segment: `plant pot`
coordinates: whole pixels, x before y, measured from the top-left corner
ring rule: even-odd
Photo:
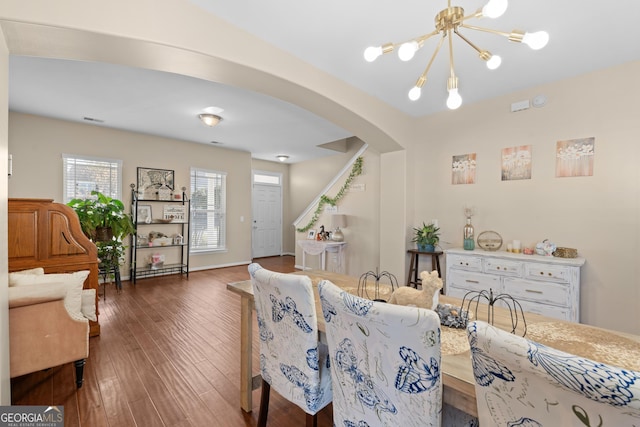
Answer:
[[[112,240],[113,239],[113,235],[112,228],[110,227],[97,227],[95,231],[95,238],[97,242],[107,242]]]
[[[423,244],[417,244],[418,250],[422,252],[435,252],[435,245]]]

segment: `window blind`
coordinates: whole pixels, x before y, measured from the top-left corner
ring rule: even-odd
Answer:
[[[191,168],[191,222],[190,226],[191,234],[190,246],[192,252],[215,250],[222,250],[226,248],[226,173],[222,172],[202,169]]]

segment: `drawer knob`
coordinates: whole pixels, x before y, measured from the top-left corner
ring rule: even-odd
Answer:
[[[497,270],[500,270],[500,266],[499,267],[498,265]]]

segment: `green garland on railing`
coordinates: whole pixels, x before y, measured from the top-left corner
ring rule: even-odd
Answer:
[[[309,223],[303,228],[297,228],[297,232],[307,232],[318,220],[323,210],[326,203],[334,207],[343,196],[344,196],[345,192],[349,187],[354,178],[362,173],[362,167],[363,161],[362,157],[358,157],[355,162],[350,173],[345,182],[334,198],[331,198],[325,195],[321,196],[317,207]]]

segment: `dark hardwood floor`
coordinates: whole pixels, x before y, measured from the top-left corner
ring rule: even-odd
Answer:
[[[123,282],[123,292],[117,294],[112,285],[108,285],[106,299],[100,299],[101,336],[90,339],[90,353],[85,369],[85,380],[82,389],[76,390],[72,363],[44,371],[12,379],[12,405],[64,405],[66,427],[167,426],[185,427],[230,426],[256,426],[260,395],[260,389],[253,392],[253,412],[246,414],[239,407],[240,333],[240,297],[226,290],[226,283],[248,279],[247,265],[190,273],[189,280],[174,276],[138,280],[135,287],[129,282]],[[297,427],[305,424],[304,412],[272,391],[269,409],[268,425],[279,427]],[[286,256],[257,259],[264,267],[275,271],[294,272],[294,257]],[[318,427],[332,427],[331,405],[318,414]],[[258,352],[254,352],[254,375],[259,372]],[[254,327],[254,349],[259,347],[256,323]]]

